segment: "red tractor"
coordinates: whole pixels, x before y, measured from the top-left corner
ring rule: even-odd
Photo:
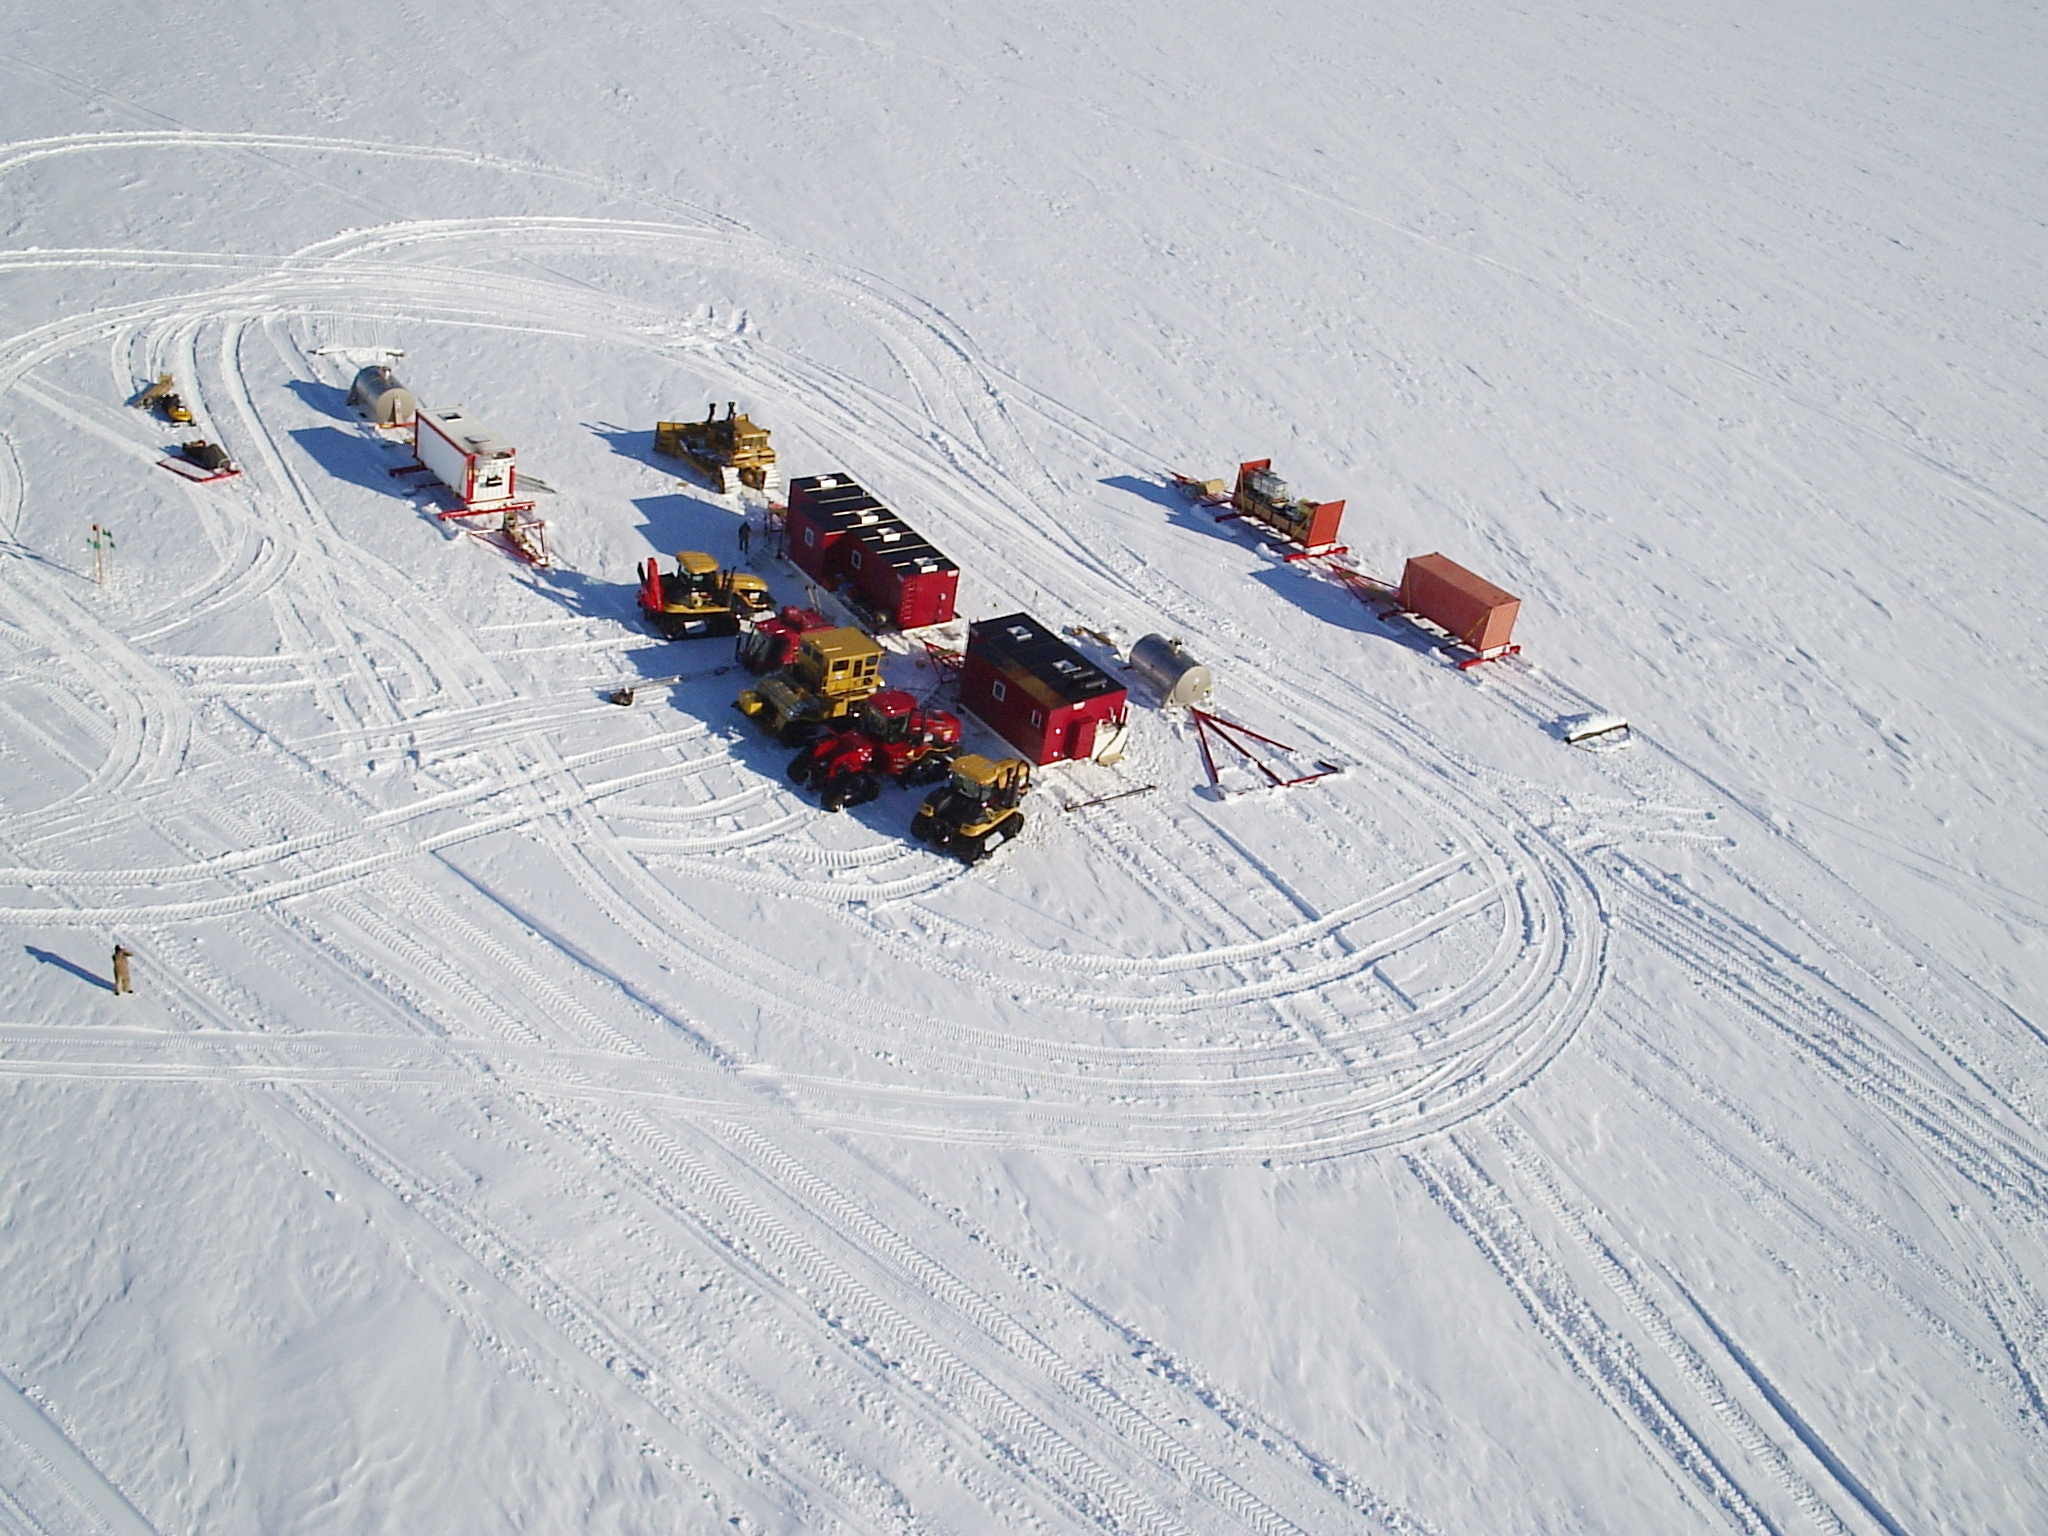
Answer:
[[[759,675],[773,672],[794,662],[805,634],[834,627],[833,622],[815,609],[784,605],[776,614],[761,620],[739,637],[737,656],[749,672]]]
[[[931,783],[946,776],[959,745],[961,728],[958,718],[947,711],[921,708],[913,694],[902,690],[883,690],[863,703],[853,724],[813,743],[791,761],[787,773],[795,783],[817,790],[822,808],[831,812],[876,799],[885,778],[904,784]]]

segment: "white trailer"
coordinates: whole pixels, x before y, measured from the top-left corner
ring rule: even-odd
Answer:
[[[460,499],[463,513],[509,510],[518,504],[514,447],[460,406],[438,409],[418,406],[415,415],[415,454],[420,464]]]

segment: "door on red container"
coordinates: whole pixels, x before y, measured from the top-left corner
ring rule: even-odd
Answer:
[[[1067,734],[1067,750],[1065,755],[1072,760],[1085,761],[1091,757],[1094,749],[1098,722],[1091,717],[1073,720]]]

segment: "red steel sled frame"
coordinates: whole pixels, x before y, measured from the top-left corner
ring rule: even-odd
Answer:
[[[949,681],[957,682],[964,668],[965,659],[964,652],[944,647],[929,639],[924,639],[922,643],[926,654],[921,663],[932,666],[938,674],[942,683]]]
[[[207,484],[238,477],[243,473],[239,468],[232,467],[210,473],[188,463],[170,459],[161,459],[156,462],[159,466],[195,484]]]
[[[1200,753],[1212,787],[1221,789],[1220,776],[1211,744],[1212,736],[1238,753],[1262,774],[1273,788],[1295,787],[1337,774],[1342,771],[1336,764],[1318,760],[1316,772],[1283,779],[1247,742],[1255,742],[1281,753],[1292,754],[1296,749],[1211,712],[1191,707],[1188,712],[1196,728]]]
[[[515,520],[513,527],[478,528],[470,526],[466,520],[474,518],[512,516],[532,509],[535,503],[525,502],[478,509],[461,508],[439,512],[440,521],[456,523],[462,531],[504,550],[531,565],[541,568],[551,568],[551,556],[546,545],[544,520]]]

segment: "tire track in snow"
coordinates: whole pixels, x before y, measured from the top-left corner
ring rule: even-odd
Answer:
[[[1605,1323],[1572,1282],[1544,1252],[1519,1213],[1455,1133],[1438,1143],[1415,1145],[1402,1158],[1430,1198],[1470,1238],[1539,1331],[1569,1367],[1638,1440],[1652,1461],[1664,1469],[1681,1500],[1698,1511],[1692,1497],[1701,1495],[1729,1526],[1750,1536],[1777,1536],[1777,1530],[1731,1477],[1693,1429],[1647,1376],[1630,1343]]]

